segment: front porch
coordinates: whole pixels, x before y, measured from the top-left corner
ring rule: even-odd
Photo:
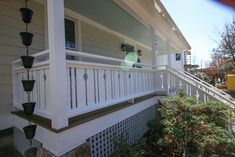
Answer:
[[[63,118],[68,119],[87,113],[111,106],[115,106],[124,102],[136,103],[135,99],[154,94],[163,95],[167,94],[166,82],[164,79],[164,71],[155,69],[150,64],[137,64],[143,68],[134,68],[129,66],[125,66],[123,60],[108,57],[89,54],[77,51],[66,50],[66,56],[73,56],[73,60],[66,59],[66,78],[63,82],[67,87],[65,90],[67,95],[62,98],[66,99],[66,103],[62,105],[64,110],[69,109],[63,114],[67,115]],[[36,80],[32,94],[31,101],[37,103],[36,107],[35,114],[48,119],[53,123],[53,118],[51,113],[54,109],[50,106],[51,96],[49,86],[50,88],[50,77],[51,77],[48,58],[50,52],[46,51],[34,55],[35,57],[35,64],[30,73],[30,78]],[[21,82],[27,76],[27,72],[20,64],[21,60],[14,62],[13,75],[14,80],[13,84],[14,92],[13,94],[14,98],[14,105],[15,111],[23,109],[21,104],[28,100],[27,93],[23,90],[23,86]],[[121,65],[113,64],[115,65],[91,62],[79,61],[79,58],[88,59],[95,59],[99,62],[115,62]],[[53,128],[53,125],[48,128]]]
[[[134,8],[127,9],[128,4],[126,4],[122,1],[107,1],[104,6],[98,3],[92,12],[83,8],[93,7],[86,1],[77,1],[49,0],[47,1],[35,1],[44,5],[45,18],[45,47],[47,50],[34,54],[35,59],[34,66],[30,71],[29,78],[36,81],[34,88],[31,94],[31,101],[36,102],[36,107],[35,114],[51,120],[51,128],[56,129],[66,128],[69,124],[68,119],[83,114],[116,104],[127,101],[134,103],[135,98],[141,97],[161,91],[166,91],[166,84],[161,70],[156,71],[157,54],[156,47],[156,31],[148,21],[141,21],[139,15],[134,15]],[[27,94],[23,91],[21,80],[26,79],[27,73],[21,65],[21,60],[13,61],[13,105],[14,111],[22,110],[22,103],[26,102],[27,98]],[[140,63],[134,63],[136,67],[134,67],[125,59],[129,52],[140,53]],[[105,15],[106,11],[102,10],[102,6],[108,9],[114,9],[113,16],[118,17],[122,15],[123,19],[113,20],[111,15]],[[150,2],[142,9],[146,11],[153,4]],[[130,30],[128,24],[134,24],[137,29]],[[122,50],[122,44],[129,46],[129,50]],[[105,16],[110,23],[101,19],[95,19]],[[169,41],[165,43],[170,47],[174,44]],[[159,48],[163,47],[164,51],[168,50],[159,44]],[[143,2],[139,1],[136,5]],[[174,42],[178,43],[178,39]],[[116,20],[116,25],[113,24]],[[177,47],[183,44],[178,44]]]
[[[62,118],[67,121],[68,125],[60,128],[53,127],[53,120],[55,120],[51,113],[53,109],[50,104],[50,90],[48,87],[50,75],[50,70],[48,66],[48,53],[44,52],[35,55],[37,62],[31,72],[29,77],[36,80],[35,88],[32,94],[32,100],[38,103],[35,112],[36,116],[31,117],[32,122],[39,125],[35,139],[42,143],[44,148],[46,148],[55,155],[59,156],[64,154],[68,151],[74,149],[80,145],[87,142],[87,139],[92,139],[93,135],[103,131],[103,130],[111,127],[115,124],[124,121],[129,117],[135,115],[144,110],[154,107],[161,95],[170,97],[176,95],[181,88],[189,96],[196,97],[199,101],[220,100],[234,109],[234,100],[224,93],[216,89],[210,85],[202,82],[188,73],[165,66],[154,66],[146,64],[140,64],[142,68],[125,67],[116,65],[96,63],[92,62],[78,61],[81,57],[85,59],[93,58],[104,61],[122,62],[122,60],[107,57],[88,54],[76,51],[66,50],[66,54],[72,56],[73,60],[66,59],[66,79],[64,83],[67,85],[66,100],[63,110],[68,109],[64,112],[65,116]],[[13,69],[14,83],[14,106],[15,110],[14,121],[14,126],[21,129],[27,123],[27,119],[22,113],[22,109],[21,104],[27,100],[27,96],[23,90],[21,83],[22,77],[26,77],[26,71],[22,70],[24,68],[20,66]],[[64,143],[64,145],[59,144],[55,146],[51,139],[55,139],[59,143]],[[15,65],[19,64],[15,61]]]
[[[83,144],[91,140],[90,144],[99,150],[100,145],[93,142],[106,144],[114,137],[116,132],[120,134],[125,131],[133,133],[132,142],[145,133],[147,129],[145,123],[155,117],[157,99],[167,96],[172,98],[181,88],[189,96],[196,97],[200,102],[214,99],[223,101],[234,109],[234,101],[224,93],[203,82],[186,72],[174,69],[183,67],[183,59],[174,58],[183,54],[183,50],[190,49],[190,47],[174,23],[168,20],[172,20],[161,5],[163,11],[158,12],[155,6],[158,1],[144,0],[114,0],[96,1],[97,5],[91,3],[95,1],[81,0],[51,0],[43,1],[35,0],[45,7],[45,51],[32,54],[35,58],[33,67],[29,73],[29,79],[35,80],[34,88],[30,96],[30,101],[22,85],[21,81],[27,78],[27,72],[23,67],[20,59],[12,62],[13,110],[14,126],[21,130],[28,123],[27,117],[23,115],[22,103],[29,101],[36,102],[35,114],[30,121],[38,125],[35,139],[45,148],[56,156],[61,156]],[[132,53],[138,56],[139,61],[128,60],[127,56]],[[102,147],[102,152],[107,148]]]

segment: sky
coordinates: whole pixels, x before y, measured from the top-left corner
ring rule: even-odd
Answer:
[[[198,64],[201,68],[201,62],[203,67],[207,66],[205,65],[210,62],[211,54],[211,50],[216,47],[217,44],[216,41],[219,41],[219,32],[223,31],[225,23],[227,23],[232,20],[235,16],[235,9],[230,8],[226,6],[220,4],[212,0],[161,0],[165,7],[184,36],[190,45],[192,49],[191,48],[192,56],[192,64]]]

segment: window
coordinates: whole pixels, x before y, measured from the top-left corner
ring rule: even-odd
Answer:
[[[74,49],[76,47],[75,34],[75,22],[71,20],[67,19],[65,19],[65,46],[66,48],[70,48]]]
[[[128,54],[130,52],[134,52],[134,46],[127,44],[126,45],[126,53]]]
[[[181,54],[177,53],[176,54],[176,61],[182,60],[181,59]]]

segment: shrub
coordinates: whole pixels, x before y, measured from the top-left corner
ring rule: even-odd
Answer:
[[[125,148],[123,149],[119,149],[119,153],[124,153],[119,157],[127,155],[129,157],[135,156],[142,157],[209,157],[213,156],[226,157],[235,157],[235,139],[231,123],[234,119],[234,113],[223,103],[214,101],[210,101],[205,103],[199,102],[195,99],[190,97],[185,97],[181,90],[178,96],[169,99],[165,99],[159,102],[157,113],[157,120],[153,120],[148,122],[149,131],[147,133],[138,143],[132,146],[121,142],[117,143],[118,148]]]
[[[230,126],[231,116],[231,111],[224,103],[209,101],[211,102],[202,103],[197,101],[193,98],[189,97],[182,97],[176,96],[171,99],[167,99],[163,100],[163,105],[159,109],[161,117],[160,122],[163,127],[163,134],[161,138],[157,141],[158,145],[162,146],[163,148],[168,149],[169,156],[177,156],[196,157],[200,155],[205,156],[218,155],[227,156],[231,156],[235,150],[231,147],[235,144],[233,133],[229,126]]]

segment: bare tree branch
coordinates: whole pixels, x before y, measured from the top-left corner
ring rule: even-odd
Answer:
[[[232,59],[234,66],[235,64],[235,19],[232,19],[234,20],[230,23],[225,24],[224,31],[222,33],[218,33],[220,34],[220,41],[216,43],[218,43],[218,47],[212,50],[212,51],[215,55],[216,56],[223,57],[221,56],[227,57],[231,59]],[[219,58],[214,58],[214,59],[218,59]],[[213,57],[211,58],[213,59]]]

